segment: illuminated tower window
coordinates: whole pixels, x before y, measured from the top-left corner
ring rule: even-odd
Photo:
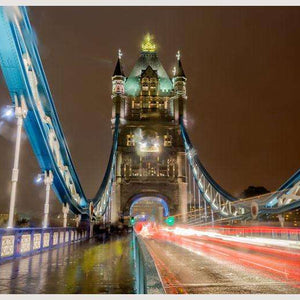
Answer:
[[[158,92],[158,82],[159,84],[158,78],[157,71],[152,69],[151,66],[149,66],[144,70],[142,70],[140,82],[141,84],[141,95],[144,96],[150,95],[152,96],[156,96]]]
[[[120,94],[124,94],[124,82],[121,80],[114,80],[113,83],[113,93]]]
[[[148,78],[143,78],[142,81],[142,95],[148,95],[149,87],[149,82]]]
[[[150,81],[150,94],[151,96],[155,96],[157,94],[158,82],[157,78],[155,77],[153,78],[151,78]]]
[[[126,142],[127,146],[135,146],[134,138],[134,134],[127,134],[127,144]]]
[[[171,147],[172,145],[172,136],[168,134],[164,135],[164,146],[167,147]]]

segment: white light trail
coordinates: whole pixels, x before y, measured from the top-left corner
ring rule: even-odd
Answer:
[[[296,241],[277,239],[266,238],[254,237],[244,237],[224,235],[216,232],[210,231],[203,231],[190,228],[179,228],[181,227],[169,228],[164,227],[160,229],[163,231],[171,232],[176,235],[181,236],[194,236],[201,237],[205,236],[223,240],[255,245],[260,246],[275,246],[292,248],[296,249],[300,249],[300,241]]]

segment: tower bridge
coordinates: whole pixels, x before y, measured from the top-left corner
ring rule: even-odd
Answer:
[[[186,80],[180,58],[178,58],[176,75],[170,79],[159,60],[155,43],[152,37],[148,34],[142,44],[141,54],[127,79],[123,71],[121,57],[118,58],[115,70],[112,79],[112,90],[113,110],[112,117],[113,131],[116,118],[120,117],[118,144],[116,158],[116,179],[114,185],[114,196],[112,202],[111,219],[112,223],[118,221],[118,213],[128,214],[133,199],[144,194],[152,197],[163,198],[168,207],[171,214],[179,213],[186,215],[187,199],[187,186],[185,170],[185,150],[180,134],[179,119],[184,116],[187,98],[185,86]],[[142,201],[138,205],[142,209]]]
[[[263,274],[272,267],[276,274],[283,272],[278,265],[280,253],[285,252],[287,269],[284,286],[274,290],[287,293],[287,286],[292,282],[292,292],[298,291],[300,286],[300,269],[297,261],[300,233],[298,228],[285,228],[282,214],[300,208],[300,170],[274,192],[254,198],[244,199],[235,198],[219,186],[204,167],[188,135],[186,124],[186,112],[188,100],[188,82],[184,70],[180,52],[176,53],[176,64],[172,76],[168,75],[158,57],[157,46],[152,35],[147,34],[143,40],[139,56],[131,72],[126,76],[123,67],[123,57],[120,49],[112,78],[112,116],[111,120],[112,144],[105,174],[96,195],[91,199],[87,198],[80,184],[58,117],[26,9],[25,7],[0,7],[0,60],[1,68],[13,105],[18,127],[15,150],[15,158],[12,172],[9,220],[6,229],[0,229],[0,260],[8,268],[8,261],[21,256],[36,255],[51,249],[59,252],[59,246],[72,247],[76,242],[93,238],[93,225],[106,226],[108,231],[119,226],[125,218],[132,217],[144,221],[135,228],[133,235],[135,267],[135,292],[168,292],[173,293],[192,292],[185,288],[182,280],[175,276],[170,266],[170,256],[178,261],[180,247],[196,256],[211,253],[218,253],[212,265],[218,265],[222,255],[240,257],[232,263],[245,266],[245,261],[249,260],[247,267],[257,268],[258,264]],[[26,133],[42,172],[45,190],[44,220],[41,228],[15,228],[14,212],[19,171],[20,139],[23,127]],[[49,197],[51,187],[62,205],[64,219],[62,228],[49,228]],[[67,217],[69,213],[75,214],[77,227],[67,228]],[[178,227],[163,226],[163,221],[171,215]],[[265,223],[270,216],[277,218],[277,228]],[[261,261],[261,250],[266,256],[271,254],[277,257],[269,256],[266,264]],[[239,253],[240,244],[249,252],[249,256]],[[156,256],[164,247],[169,254],[162,257]],[[267,284],[261,291],[272,292],[274,288]],[[235,271],[237,276],[245,271],[241,268]],[[71,253],[76,257],[76,250],[73,246]],[[279,247],[275,250],[268,252],[269,247]],[[189,264],[181,266],[185,272]],[[125,251],[129,261],[128,246]],[[152,287],[148,282],[156,282]],[[200,264],[208,262],[203,260]]]

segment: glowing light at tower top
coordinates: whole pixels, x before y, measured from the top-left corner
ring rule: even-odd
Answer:
[[[154,36],[147,33],[145,36],[143,41],[141,45],[141,48],[143,52],[155,52],[157,48],[157,46],[154,41]]]

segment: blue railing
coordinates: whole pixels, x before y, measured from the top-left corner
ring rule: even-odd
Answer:
[[[12,259],[23,256],[33,255],[40,252],[67,245],[88,239],[90,233],[86,230],[81,230],[72,227],[66,228],[55,227],[53,228],[24,228],[4,229],[0,229],[0,263]]]
[[[142,239],[133,230],[133,241],[134,255],[134,259],[135,279],[136,277],[135,285],[135,289],[137,294],[164,294],[166,293],[160,276],[157,269],[153,259],[148,250]]]

